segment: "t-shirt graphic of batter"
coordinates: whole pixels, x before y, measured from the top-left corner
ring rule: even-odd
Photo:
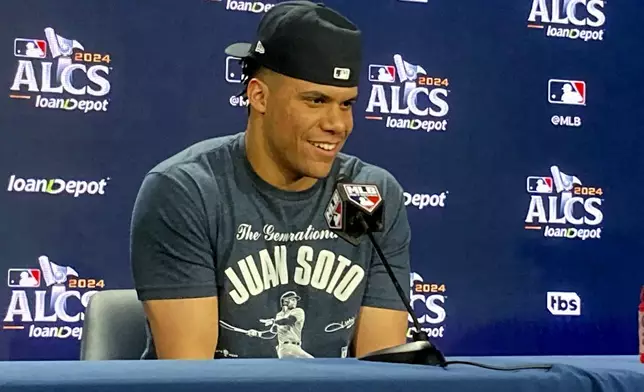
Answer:
[[[294,291],[288,291],[281,296],[280,301],[282,305],[281,309],[274,318],[258,320],[270,329],[259,331],[255,329],[250,329],[245,333],[251,337],[256,337],[264,339],[272,339],[277,336],[278,345],[275,347],[278,358],[313,358],[313,356],[302,349],[302,331],[305,320],[305,311],[301,308],[297,307],[297,301],[301,299]],[[222,320],[219,324],[223,327],[234,331],[238,330]]]

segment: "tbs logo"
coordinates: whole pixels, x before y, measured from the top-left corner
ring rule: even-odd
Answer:
[[[571,292],[547,292],[547,308],[552,315],[559,316],[579,316],[581,313],[581,300],[577,293]]]

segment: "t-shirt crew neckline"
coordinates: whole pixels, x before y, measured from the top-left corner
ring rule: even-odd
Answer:
[[[245,172],[249,177],[254,186],[264,193],[276,198],[292,201],[301,201],[310,199],[315,194],[316,194],[323,185],[325,179],[320,179],[311,187],[302,191],[288,191],[280,189],[262,179],[255,171],[247,158],[245,146],[245,131],[239,134],[238,143],[238,150],[237,152],[238,158],[242,163]]]

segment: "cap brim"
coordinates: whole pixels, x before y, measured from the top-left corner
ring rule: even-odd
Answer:
[[[243,58],[247,57],[250,53],[251,48],[253,44],[247,43],[236,43],[229,46],[224,50],[227,55],[236,57]]]

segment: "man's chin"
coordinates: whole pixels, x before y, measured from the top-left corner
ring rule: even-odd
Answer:
[[[309,166],[306,175],[311,178],[322,179],[326,178],[329,174],[333,165],[333,162],[329,163],[316,163]]]

